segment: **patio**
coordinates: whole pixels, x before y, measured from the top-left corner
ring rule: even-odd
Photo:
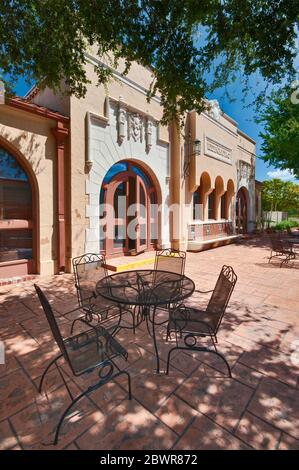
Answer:
[[[107,385],[78,403],[65,421],[57,447],[50,445],[60,414],[70,401],[59,374],[54,370],[48,374],[45,384],[46,395],[38,395],[37,384],[45,367],[58,351],[33,288],[33,281],[0,288],[0,320],[1,336],[6,348],[6,365],[0,365],[0,388],[1,392],[0,415],[0,449],[164,449],[299,449],[299,354],[294,354],[294,341],[299,340],[299,270],[294,267],[279,268],[279,261],[268,265],[269,247],[264,240],[249,239],[235,244],[204,252],[187,254],[186,274],[193,279],[198,289],[205,290],[213,288],[222,264],[231,264],[239,277],[218,336],[220,350],[226,357],[232,368],[233,379],[226,378],[223,362],[205,353],[190,354],[178,352],[173,357],[169,376],[154,374],[155,361],[152,342],[143,323],[138,327],[135,338],[131,331],[123,330],[116,336],[129,352],[128,363],[121,364],[131,373],[133,398],[131,402],[127,400],[126,384],[120,379]],[[68,336],[74,315],[62,315],[78,305],[72,275],[67,274],[50,278],[37,278],[36,282],[43,287],[55,310],[63,336]],[[168,350],[172,345],[160,340],[159,346],[163,372]],[[69,387],[76,393],[83,388],[82,380],[69,377]],[[191,300],[197,305],[205,305],[210,296],[195,294]],[[66,365],[65,373],[70,375]]]

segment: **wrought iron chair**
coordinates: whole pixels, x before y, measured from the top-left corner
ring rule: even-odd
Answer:
[[[276,257],[279,258],[284,258],[281,260],[280,267],[286,264],[291,260],[296,258],[296,253],[293,248],[293,245],[285,238],[281,238],[279,234],[268,232],[269,237],[271,249],[270,257],[268,262],[270,263],[272,258]]]
[[[117,357],[122,357],[127,360],[128,354],[126,350],[111,336],[107,330],[100,325],[95,326],[88,330],[63,340],[52,309],[45,295],[40,288],[35,284],[34,286],[42,306],[54,338],[60,350],[60,354],[49,363],[42,375],[39,386],[39,393],[41,393],[44,379],[50,368],[55,365],[61,377],[71,399],[71,403],[62,414],[58,423],[55,434],[53,445],[57,444],[61,427],[65,418],[74,404],[84,397],[120,375],[126,375],[128,380],[128,387],[129,399],[131,399],[131,380],[128,372],[120,370],[114,360]],[[83,392],[74,398],[66,381],[58,362],[62,357],[68,365],[73,375],[77,377],[94,371],[98,369],[99,380],[95,384],[91,385]]]
[[[155,271],[159,270],[166,271],[183,275],[185,271],[186,256],[186,252],[169,248],[164,250],[156,251],[154,268]]]
[[[227,307],[229,301],[237,280],[237,276],[232,267],[224,265],[222,268],[206,309],[202,310],[191,307],[180,305],[170,310],[169,321],[167,327],[167,340],[174,331],[176,336],[176,346],[169,351],[167,361],[167,374],[169,373],[169,369],[171,354],[176,350],[200,351],[209,352],[217,355],[222,358],[226,365],[229,373],[229,377],[231,377],[231,370],[227,361],[223,355],[219,353],[216,346],[217,340],[217,334]],[[196,345],[199,338],[205,337],[210,337],[214,350],[207,347]],[[179,346],[178,340],[178,337],[183,338],[184,346]]]
[[[130,309],[108,301],[102,297],[96,294],[96,286],[97,282],[108,275],[106,264],[105,256],[92,253],[88,253],[73,259],[72,261],[78,300],[79,305],[85,313],[80,317],[75,319],[72,324],[71,331],[72,334],[75,322],[83,320],[91,323],[95,317],[99,323],[104,322],[105,326],[113,335],[121,328],[133,329],[134,335],[137,322],[135,312]],[[133,322],[133,327],[120,325],[122,313],[128,313],[132,316]]]
[[[154,272],[153,283],[156,284],[164,283],[166,280],[164,274],[158,272],[159,270],[184,275],[185,270],[186,256],[186,252],[170,248],[169,248],[158,251],[156,251],[154,267]],[[159,310],[170,310],[170,304],[166,305],[159,305]]]

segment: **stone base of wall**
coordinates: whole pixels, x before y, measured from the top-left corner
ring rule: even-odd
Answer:
[[[23,276],[15,277],[0,279],[0,285],[1,287],[7,285],[16,284],[27,281],[32,280],[33,280],[38,276],[34,275],[25,275]]]
[[[194,223],[194,224],[191,223],[188,228],[188,237],[189,241],[198,241],[213,240],[217,238],[221,238],[233,235],[233,229],[232,222],[228,221],[220,221],[218,222],[207,222],[199,224]]]
[[[231,235],[233,236],[229,236],[221,238],[210,240],[202,241],[198,240],[190,241],[188,242],[187,251],[196,252],[198,252],[206,250],[233,243],[243,235]]]

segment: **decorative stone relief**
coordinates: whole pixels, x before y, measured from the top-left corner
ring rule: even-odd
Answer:
[[[120,95],[119,99],[118,116],[118,139],[119,143],[122,143],[125,137],[125,130],[126,116],[126,112],[124,108],[124,104],[123,99]]]
[[[154,123],[154,119],[146,113],[141,112],[137,112],[125,104],[122,96],[116,101],[117,107],[117,133],[119,146],[121,145],[126,137],[129,141],[131,139],[135,142],[145,142],[147,153],[153,145]],[[109,98],[107,98],[105,104],[109,105]]]
[[[136,113],[132,113],[128,114],[128,139],[132,138],[135,142],[139,141],[142,142],[143,126],[142,118]]]
[[[210,109],[207,111],[210,116],[217,121],[221,120],[220,119],[221,114],[221,110],[219,104],[217,100],[211,100],[210,99],[209,104]]]
[[[247,181],[248,182],[252,175],[252,169],[250,164],[244,161],[240,160],[239,161],[238,169],[239,179],[245,178]]]
[[[152,119],[147,118],[146,125],[146,147],[148,152],[152,146],[152,138],[153,124],[151,120]]]

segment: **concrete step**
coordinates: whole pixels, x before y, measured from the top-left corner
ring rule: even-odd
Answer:
[[[135,256],[124,256],[117,258],[113,258],[106,260],[106,268],[111,271],[117,272],[135,269],[146,267],[152,268],[154,266],[155,256],[155,252],[154,251],[150,252],[142,253]]]

